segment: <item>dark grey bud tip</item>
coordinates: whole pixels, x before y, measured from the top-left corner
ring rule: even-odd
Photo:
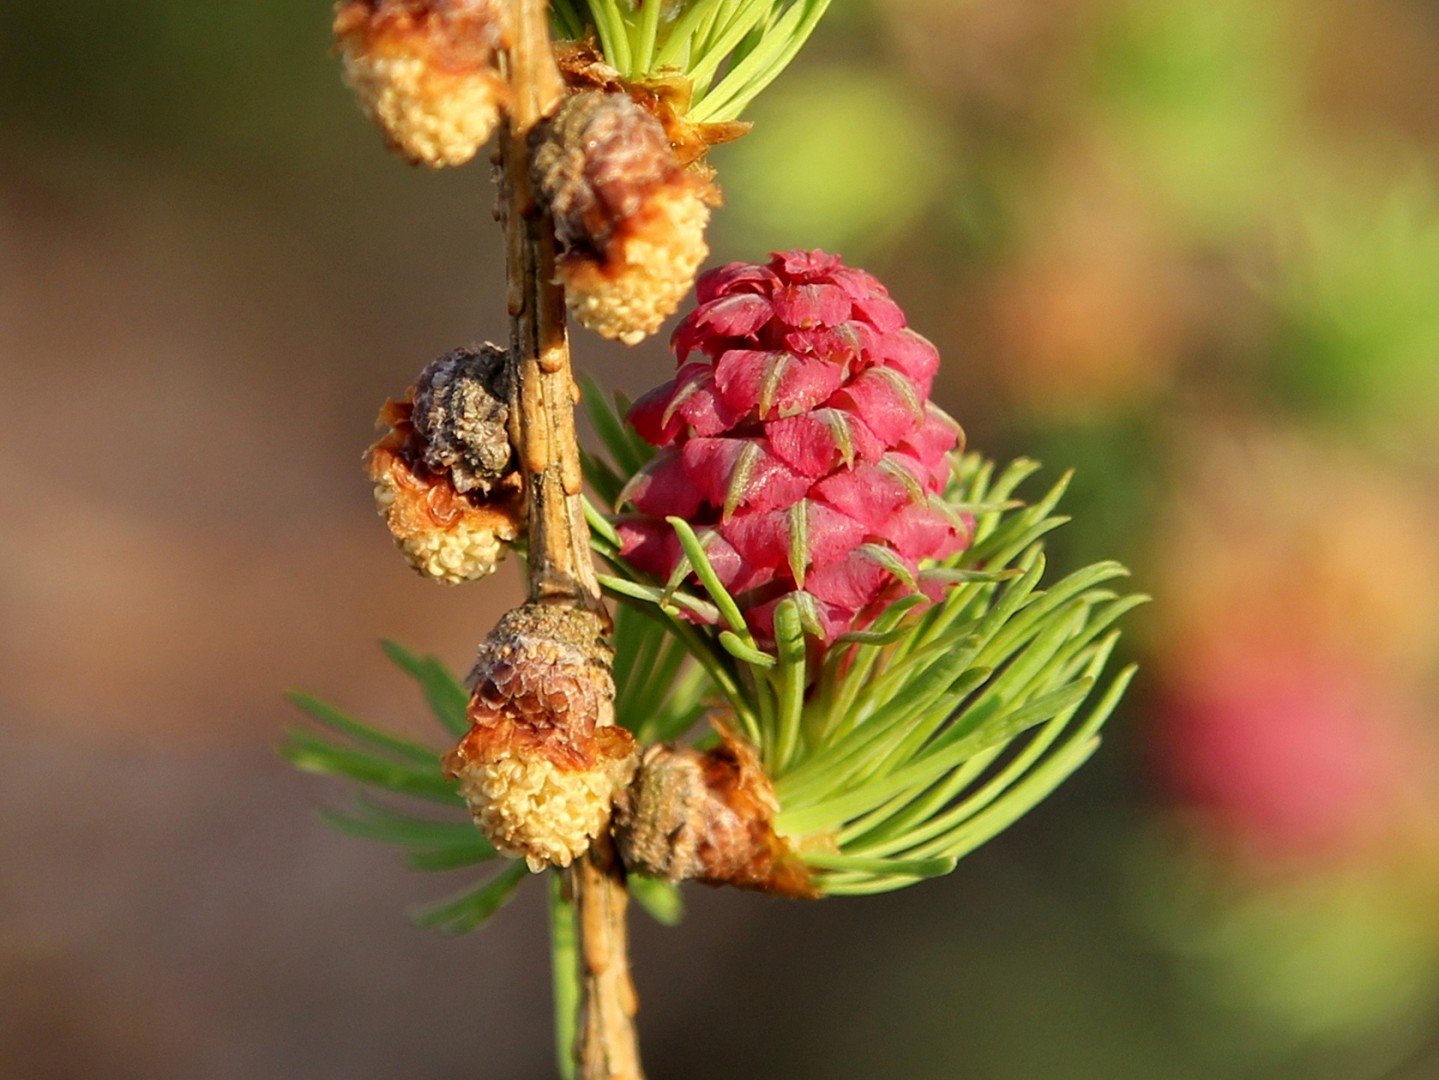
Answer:
[[[507,429],[510,370],[506,351],[488,342],[478,349],[457,348],[427,365],[414,386],[413,425],[424,446],[423,463],[434,472],[448,471],[458,492],[487,494],[513,467],[514,454]]]

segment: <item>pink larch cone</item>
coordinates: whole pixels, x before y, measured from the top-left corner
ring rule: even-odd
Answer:
[[[907,328],[905,316],[876,279],[820,251],[776,253],[768,265],[732,264],[707,273],[696,284],[699,303],[674,332],[677,377],[637,401],[629,418],[642,437],[664,450],[630,483],[624,496],[638,514],[620,523],[624,554],[636,568],[668,578],[678,565],[682,551],[666,516],[679,516],[694,525],[721,580],[736,597],[757,637],[771,638],[775,605],[789,595],[804,594],[826,641],[865,624],[881,607],[906,594],[924,590],[923,566],[964,549],[971,525],[941,500],[963,432],[928,399],[939,356],[929,341]]]

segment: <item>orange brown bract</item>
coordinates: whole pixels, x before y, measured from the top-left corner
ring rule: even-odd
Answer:
[[[562,253],[556,268],[570,311],[582,324],[601,335],[633,345],[657,330],[689,291],[708,248],[703,235],[718,194],[702,161],[687,167],[680,162],[663,123],[625,92],[584,91],[572,95],[539,134],[532,161],[533,184],[552,212]]]
[[[613,724],[613,681],[605,642],[606,622],[595,612],[554,605],[527,604],[506,613],[484,643],[471,678],[470,731],[445,760],[447,774],[456,779],[478,825],[499,851],[524,859],[536,873],[548,865],[569,866],[609,824],[615,792],[627,782],[634,769],[634,740],[628,731]]]
[[[492,573],[503,557],[507,545],[518,537],[523,519],[522,493],[518,474],[510,474],[485,497],[477,493],[463,494],[456,488],[448,472],[433,472],[424,465],[412,422],[413,402],[410,397],[386,403],[379,420],[391,430],[368,451],[367,473],[373,483],[376,506],[410,565],[424,576],[453,584],[477,579]]]
[[[704,752],[691,748],[652,747],[643,758],[634,779],[617,809],[616,842],[628,867],[670,881],[695,880],[714,885],[726,885],[795,898],[814,898],[820,895],[797,848],[774,830],[774,820],[779,808],[771,784],[752,748],[735,734],[721,727],[722,745]]]
[[[498,123],[508,90],[496,67],[497,53],[506,41],[504,5],[497,0],[343,0],[337,7],[333,31],[343,60],[345,80],[356,93],[361,108],[377,123],[390,146],[411,162],[434,168],[464,164],[484,145]]]
[[[588,44],[577,42],[560,42],[555,45],[555,58],[565,82],[573,95],[591,91],[626,94],[659,121],[680,165],[688,167],[701,162],[710,147],[740,139],[752,129],[752,123],[744,121],[692,123],[686,116],[691,104],[692,84],[682,77],[655,78],[639,82],[627,82]]]

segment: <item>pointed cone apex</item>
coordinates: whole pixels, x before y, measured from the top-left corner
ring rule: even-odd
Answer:
[[[809,512],[810,504],[808,500],[801,500],[788,510],[789,525],[788,564],[797,586],[802,589],[804,585],[805,571],[811,560],[811,550],[809,540],[810,516]]]
[[[756,635],[768,638],[775,604],[785,596],[806,596],[811,624],[825,641],[868,622],[879,607],[917,589],[921,564],[953,555],[970,542],[967,522],[931,509],[949,485],[959,426],[927,401],[938,358],[933,345],[906,327],[903,314],[877,280],[820,251],[777,253],[767,265],[731,264],[703,274],[695,285],[699,306],[684,318],[671,338],[679,369],[674,381],[642,397],[630,416],[639,434],[669,451],[662,471],[626,492],[634,509],[646,517],[680,516],[696,528],[713,527],[734,551],[722,580],[754,618]],[[664,545],[661,532],[636,520],[621,531],[625,553],[643,568],[668,578],[676,569],[678,545]]]
[[[434,168],[464,164],[486,143],[497,124],[507,91],[496,67],[497,55],[506,38],[505,6],[501,0],[343,0],[337,5],[334,27],[337,48],[342,57],[345,80],[355,92],[361,108],[378,125],[390,146],[411,162]]]
[[[526,604],[506,614],[482,645],[471,676],[470,731],[445,761],[447,773],[456,778],[480,828],[500,852],[526,859],[533,871],[549,865],[568,866],[610,822],[614,794],[634,770],[634,742],[628,731],[613,725],[613,682],[603,620],[592,612],[544,604]]]
[[[660,121],[625,93],[586,91],[571,95],[550,122],[536,129],[532,171],[534,186],[553,214],[562,250],[557,269],[570,309],[579,322],[603,336],[634,344],[656,331],[687,294],[708,251],[703,235],[717,194],[702,165],[682,167]]]

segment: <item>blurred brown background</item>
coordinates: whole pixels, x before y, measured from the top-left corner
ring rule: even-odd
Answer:
[[[1081,469],[1060,558],[1123,557],[1158,600],[1130,629],[1144,678],[1098,759],[1036,813],[946,878],[888,897],[797,905],[694,889],[680,929],[634,922],[646,1052],[654,1077],[1439,1077],[1439,774],[1433,759],[1439,619],[1439,195],[1439,4],[1412,0],[840,0],[805,55],[754,108],[755,134],[714,154],[729,199],[714,228],[715,261],[796,245],[830,247],[877,273],[946,358],[937,395],[982,451]],[[421,704],[375,646],[389,636],[463,666],[489,623],[519,595],[513,566],[484,586],[449,590],[420,581],[394,556],[357,465],[380,402],[447,347],[504,333],[499,250],[484,167],[427,175],[388,159],[340,86],[323,3],[19,3],[0,22],[0,361],[7,412],[0,439],[0,1076],[540,1077],[551,1073],[546,944],[537,888],[476,937],[443,941],[408,926],[403,909],[455,886],[406,871],[390,853],[326,832],[311,811],[335,790],[278,762],[272,748],[293,717],[280,692],[300,685],[395,726],[424,730]],[[670,361],[658,341],[629,352],[582,337],[577,359],[600,382],[635,392],[664,379]]]

